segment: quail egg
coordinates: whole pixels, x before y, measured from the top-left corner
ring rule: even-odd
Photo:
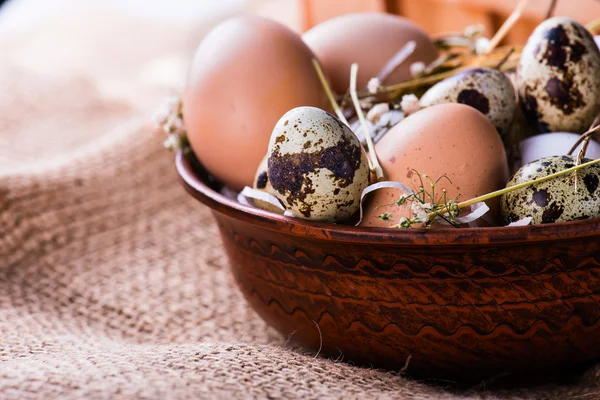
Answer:
[[[600,111],[600,97],[597,92],[600,85],[600,52],[591,34],[582,25],[567,17],[554,17],[543,22],[534,30],[522,52],[517,72],[517,84],[521,107],[527,119],[540,133],[561,131],[579,133],[587,130]]]
[[[527,187],[510,192],[501,197],[502,216],[505,223],[515,222],[526,217],[533,217],[532,224],[542,224],[600,217],[600,165],[596,164],[579,170],[576,175],[568,174]],[[576,157],[568,155],[545,157],[525,165],[517,172],[509,182],[507,186],[512,186],[546,176],[576,166]],[[585,158],[583,162],[592,161]]]
[[[501,71],[489,68],[475,68],[461,72],[441,81],[429,89],[422,97],[419,102],[421,107],[428,107],[436,104],[449,103],[460,103],[468,105],[478,110],[488,118],[496,128],[502,137],[506,137],[513,119],[517,105],[513,86],[509,78],[504,75]]]
[[[358,139],[350,129],[336,117],[318,108],[312,107],[298,107],[284,114],[274,128],[268,147],[268,177],[276,195],[293,215],[300,218],[333,222],[343,222],[359,210],[361,192],[368,186],[370,173],[366,154]]]

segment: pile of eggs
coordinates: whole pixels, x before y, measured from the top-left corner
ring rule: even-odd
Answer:
[[[411,216],[411,208],[399,209],[397,202],[403,192],[388,186],[374,191],[362,202],[364,190],[377,181],[369,155],[364,146],[364,133],[359,134],[356,123],[347,123],[336,116],[312,62],[318,60],[332,89],[340,95],[349,91],[351,63],[358,63],[357,87],[366,88],[387,62],[411,41],[416,45],[413,52],[378,84],[390,85],[413,80],[415,62],[430,66],[439,56],[434,40],[418,26],[402,17],[378,13],[360,13],[341,16],[320,24],[300,36],[276,22],[257,16],[236,17],[219,24],[203,39],[195,55],[183,99],[183,115],[187,137],[194,154],[212,176],[234,192],[249,186],[272,196],[276,203],[254,199],[255,207],[300,218],[338,223],[356,223],[359,210],[364,206],[360,226],[389,228],[392,224],[380,215],[393,215],[395,219]],[[494,68],[475,67],[457,72],[427,89],[409,111],[397,101],[363,110],[376,115],[369,120],[373,128],[380,120],[386,123],[373,148],[386,180],[410,185],[414,170],[431,177],[447,177],[438,183],[435,190],[451,198],[466,200],[575,166],[578,159],[566,154],[579,135],[589,129],[600,112],[600,52],[591,34],[579,23],[563,16],[546,20],[537,27],[522,50],[517,70],[511,75]],[[529,217],[532,223],[548,223],[600,217],[600,164],[596,164],[567,175],[488,199],[489,213],[477,225],[502,225]],[[521,156],[526,162],[511,176],[512,163],[506,153],[516,144],[514,131],[528,131]],[[600,157],[598,144],[592,141],[587,156]],[[529,153],[536,153],[536,159],[527,159]]]

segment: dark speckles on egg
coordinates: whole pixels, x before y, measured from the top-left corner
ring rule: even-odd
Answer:
[[[542,217],[542,223],[553,223],[558,221],[564,212],[564,206],[559,206],[555,201],[543,210]]]
[[[600,191],[598,187],[600,183],[600,165],[593,165],[577,172],[577,186],[573,178],[573,174],[569,174],[505,194],[501,200],[503,221],[509,223],[532,215],[534,224],[559,222],[600,217]],[[519,170],[506,186],[511,186],[546,176],[566,169],[576,164],[576,158],[572,156],[553,156],[541,159],[528,164]],[[529,174],[523,174],[524,170],[536,172]],[[583,162],[591,161],[587,159]]]
[[[268,181],[268,175],[266,171],[265,171],[261,173],[260,173],[258,177],[257,176],[256,187],[258,189],[262,189],[266,188]]]
[[[588,191],[590,195],[594,194],[598,188],[600,179],[598,175],[590,174],[586,174],[583,178],[583,180]]]
[[[281,135],[277,137],[276,136],[275,143],[283,143],[286,139],[285,135]]]
[[[486,114],[489,112],[489,100],[484,94],[477,90],[473,89],[465,89],[459,93],[457,98],[457,102],[468,105],[480,111],[481,113]]]
[[[546,51],[542,54],[541,59],[551,66],[563,69],[566,68],[567,53],[570,42],[563,26],[561,24],[548,29],[543,36],[547,40]]]
[[[575,62],[579,62],[586,53],[587,51],[586,47],[579,41],[576,41],[571,45],[570,50],[571,48],[570,55],[570,61]]]
[[[550,196],[547,190],[542,189],[538,190],[535,187],[531,189],[533,190],[532,199],[538,207],[544,207],[548,205],[550,200]]]
[[[557,77],[554,77],[548,80],[545,87],[549,102],[557,108],[561,109],[565,115],[569,115],[573,113],[575,109],[579,108],[585,105],[581,94],[575,85],[574,87],[572,80],[567,77],[562,78],[562,80]]]

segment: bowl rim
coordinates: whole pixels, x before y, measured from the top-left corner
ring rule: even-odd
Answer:
[[[175,166],[181,183],[189,194],[216,212],[264,229],[281,232],[294,236],[306,237],[350,243],[375,244],[383,242],[393,244],[407,244],[413,246],[500,245],[517,243],[570,241],[575,239],[597,237],[600,245],[600,218],[559,223],[508,227],[444,228],[428,229],[398,229],[363,227],[352,226],[305,220],[281,215],[241,204],[221,194],[206,184],[204,179],[199,177],[188,156],[178,149],[175,158]]]

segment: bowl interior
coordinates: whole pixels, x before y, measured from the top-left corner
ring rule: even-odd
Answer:
[[[580,237],[600,236],[600,219],[594,219],[539,225],[507,227],[448,228],[422,229],[393,229],[360,227],[312,221],[279,215],[244,205],[221,194],[222,185],[212,178],[193,155],[186,155],[180,151],[176,155],[176,167],[180,178],[187,191],[194,197],[214,210],[233,218],[245,221],[269,230],[285,230],[287,234],[362,243],[379,243],[384,242],[405,243],[417,246],[436,246],[498,244],[568,240]]]

